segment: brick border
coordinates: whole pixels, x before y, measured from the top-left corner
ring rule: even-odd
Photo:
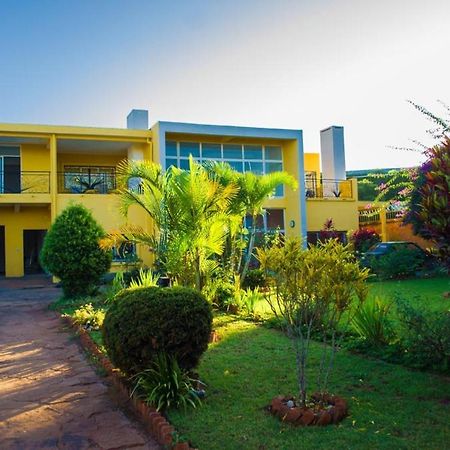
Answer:
[[[98,364],[106,371],[111,382],[116,391],[120,396],[129,400],[129,404],[134,413],[144,425],[146,430],[151,434],[160,445],[176,450],[197,450],[185,442],[173,444],[173,433],[177,431],[164,416],[153,407],[144,402],[134,393],[128,387],[126,378],[112,364],[108,357],[101,351],[85,329],[74,322],[70,316],[61,316],[65,323],[75,331],[83,348],[98,359]]]

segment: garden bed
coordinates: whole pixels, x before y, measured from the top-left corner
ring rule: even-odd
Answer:
[[[77,332],[81,344],[85,350],[95,358],[97,362],[105,371],[108,377],[111,381],[116,391],[117,395],[127,402],[127,406],[132,410],[134,414],[143,424],[148,432],[165,448],[171,448],[175,450],[188,450],[192,449],[188,442],[176,442],[178,434],[175,429],[164,416],[153,407],[143,402],[131,388],[127,379],[123,376],[119,370],[115,369],[105,353],[101,350],[88,331],[76,324],[71,317],[65,315],[64,319],[67,324]]]

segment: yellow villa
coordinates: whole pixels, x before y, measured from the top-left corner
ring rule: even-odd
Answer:
[[[161,164],[163,168],[173,165],[183,168],[187,167],[189,155],[200,161],[211,160],[225,161],[237,170],[264,173],[281,170],[287,171],[300,181],[298,191],[282,186],[268,202],[261,226],[265,230],[279,228],[289,236],[300,236],[313,241],[327,218],[333,218],[337,230],[343,232],[358,229],[358,204],[356,179],[346,180],[343,128],[334,126],[321,131],[321,153],[304,153],[302,130],[292,130],[192,124],[171,122],[158,122],[149,128],[147,110],[132,110],[127,118],[127,128],[104,128],[15,124],[0,124],[0,276],[17,277],[40,270],[38,255],[46,232],[57,215],[72,201],[84,204],[107,231],[116,230],[127,221],[150,227],[144,214],[135,208],[126,219],[119,212],[116,191],[116,167],[121,160],[150,160]],[[151,257],[146,248],[136,248],[137,254],[148,265]],[[114,254],[117,265],[121,262],[122,256],[120,250]]]

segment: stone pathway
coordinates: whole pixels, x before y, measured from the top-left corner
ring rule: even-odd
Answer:
[[[160,448],[152,438],[147,435],[139,425],[123,414],[107,392],[109,388],[88,362],[69,332],[64,331],[62,323],[57,314],[47,310],[48,303],[61,293],[55,287],[43,287],[39,289],[8,289],[0,282],[0,449],[65,449],[69,450],[96,449],[148,449],[155,450]]]

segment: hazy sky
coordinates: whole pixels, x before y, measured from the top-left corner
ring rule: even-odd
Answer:
[[[2,58],[0,74],[0,122],[39,123],[123,127],[130,108],[149,109],[151,123],[161,120],[303,129],[305,151],[319,151],[319,130],[332,124],[345,126],[347,169],[414,165],[422,158],[418,155],[387,148],[408,145],[411,138],[426,141],[427,121],[405,101],[411,99],[441,113],[437,98],[450,104],[450,0],[189,0],[183,1],[117,0],[0,0],[0,47]]]

